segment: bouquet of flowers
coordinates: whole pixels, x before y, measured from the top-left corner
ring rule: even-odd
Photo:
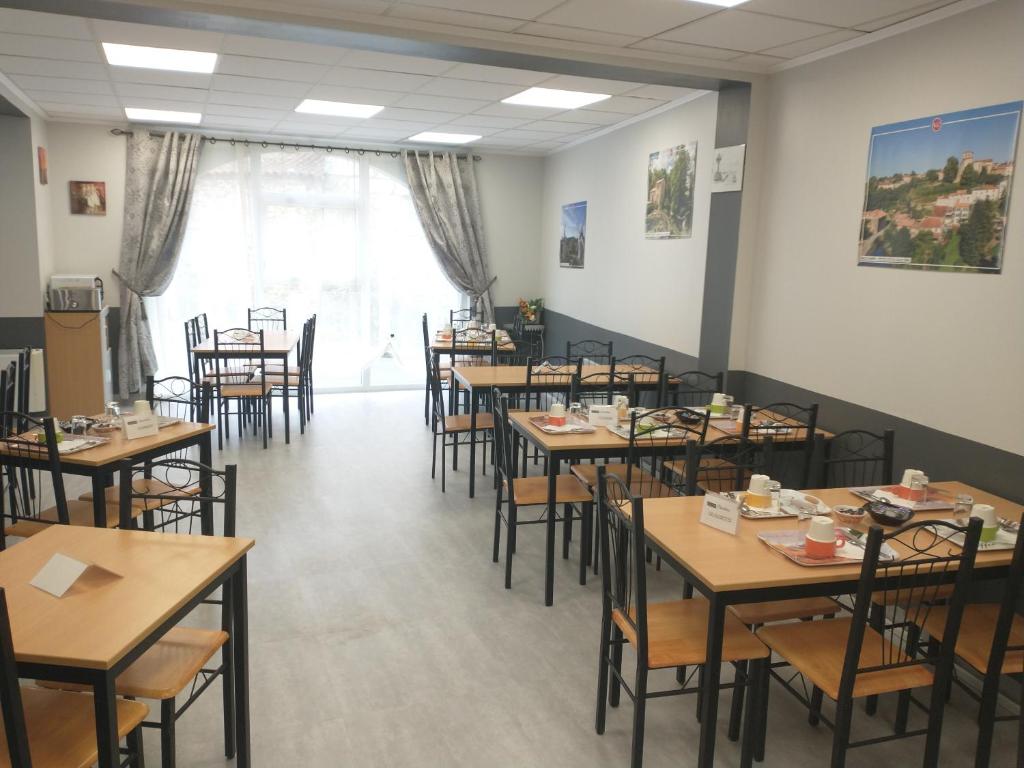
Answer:
[[[518,302],[519,311],[525,322],[532,323],[536,321],[540,314],[543,304],[543,299],[539,298],[528,300],[520,298]]]

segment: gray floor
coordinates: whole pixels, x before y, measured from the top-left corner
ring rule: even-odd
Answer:
[[[251,435],[214,457],[239,465],[239,533],[258,540],[250,559],[251,682],[254,765],[271,766],[628,766],[632,710],[628,700],[610,713],[606,734],[598,737],[593,728],[600,604],[598,581],[577,585],[577,548],[568,561],[557,559],[555,607],[543,607],[543,526],[521,529],[511,591],[504,590],[501,568],[490,561],[494,497],[488,480],[478,484],[478,499],[467,499],[465,467],[450,476],[446,495],[429,475],[430,435],[422,420],[422,393],[321,395],[308,433],[285,446],[279,413],[273,445],[265,452]],[[827,728],[812,729],[798,704],[775,685],[772,692],[766,766],[819,766],[827,763],[831,738]],[[645,760],[648,767],[695,765],[699,729],[694,717],[694,696],[653,701],[648,708]],[[208,691],[177,725],[179,766],[223,766],[219,688]],[[957,691],[947,712],[943,766],[973,765],[974,703]],[[849,766],[920,765],[921,738],[851,751]],[[857,711],[854,736],[881,735],[892,721],[886,702],[874,720]],[[651,569],[652,599],[677,596],[678,577]],[[723,716],[720,721],[716,766],[738,766],[739,746],[725,739]],[[1011,724],[996,730],[1000,753],[992,765],[1010,765],[1015,739]],[[156,732],[148,732],[147,757],[152,766],[160,765]],[[671,674],[654,682],[675,683]]]

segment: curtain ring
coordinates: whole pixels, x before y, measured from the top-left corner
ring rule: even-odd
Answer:
[[[284,151],[285,145],[283,143],[280,143],[280,150]]]
[[[249,140],[245,140],[244,142],[244,146],[247,148],[248,148],[250,143]]]
[[[294,146],[294,147],[297,152],[300,148],[298,144],[296,143]]]
[[[359,156],[363,156],[365,154],[365,150],[363,149],[358,149],[357,152]]]
[[[266,141],[263,141],[261,145],[262,145],[262,148],[267,148],[268,144]]]
[[[234,139],[230,139],[230,144],[233,148],[235,145],[235,141]]]
[[[216,144],[217,140],[216,137],[210,137],[210,139],[209,139],[211,144]]]
[[[375,155],[378,157],[380,157],[381,153],[379,150],[375,152]]]
[[[326,150],[327,153],[331,153],[333,150],[333,148],[327,145]]]
[[[350,150],[351,151],[349,148],[345,148],[345,154],[350,154]]]

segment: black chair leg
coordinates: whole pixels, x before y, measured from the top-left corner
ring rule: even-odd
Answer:
[[[631,768],[641,768],[643,757],[647,680],[648,674],[646,666],[642,661],[638,665],[635,682],[634,693],[635,694],[631,762]]]
[[[884,634],[885,609],[882,605],[875,603],[871,607],[869,617],[869,625],[879,633]],[[877,713],[878,698],[877,694],[866,697],[865,706],[865,712],[869,715],[873,716]]]
[[[602,610],[601,637],[599,651],[599,665],[595,725],[595,729],[598,734],[604,734],[605,726],[608,691],[609,666],[608,657],[610,646],[610,636],[611,626],[610,611],[607,607]]]
[[[515,551],[517,516],[517,508],[512,498],[509,498],[508,505],[508,532],[506,542],[505,585],[505,589],[511,589],[512,557]]]
[[[749,663],[744,660],[736,664],[734,683],[727,736],[730,741],[738,741],[740,734],[740,726],[743,710],[744,699],[747,687]]]
[[[224,748],[225,756],[230,759],[235,757],[236,748],[234,682],[234,660],[233,647],[229,631],[229,638],[222,648],[222,663],[223,669],[221,673],[222,681],[223,712],[224,726]]]
[[[142,726],[140,725],[126,735],[126,743],[130,757],[129,764],[135,766],[135,768],[144,768],[145,764],[145,757],[143,745]]]
[[[563,504],[563,530],[562,555],[563,559],[568,559],[569,553],[573,512],[573,506],[570,504]]]
[[[580,585],[585,586],[587,582],[587,571],[590,548],[589,544],[592,524],[592,504],[582,504],[579,562],[579,581]]]
[[[501,511],[503,499],[503,485],[499,484],[496,490],[496,498],[494,527],[493,544],[492,561],[496,563],[499,562],[500,548]]]
[[[808,723],[812,726],[817,726],[820,722],[820,716],[823,697],[823,690],[813,685],[810,701],[808,719]]]
[[[617,624],[612,626],[612,634],[611,665],[613,669],[621,674],[623,635]],[[608,696],[608,702],[610,706],[615,707],[619,705],[621,686],[618,676],[612,673],[610,681],[610,688]]]
[[[176,759],[175,754],[175,700],[172,698],[161,701],[161,717],[160,722],[161,744],[161,760],[162,768],[174,768]]]
[[[741,768],[751,768],[755,750],[755,746],[761,714],[763,693],[762,689],[763,677],[762,670],[765,660],[757,659],[749,663],[750,674],[747,684],[750,688],[747,697],[741,745]]]
[[[851,699],[842,699],[837,702],[831,759],[830,764],[831,768],[844,768],[846,753],[849,743],[853,707]]]

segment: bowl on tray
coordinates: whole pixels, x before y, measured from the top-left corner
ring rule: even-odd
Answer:
[[[874,521],[884,526],[900,526],[910,521],[913,517],[914,513],[911,509],[895,505],[882,501],[869,501],[864,504],[862,508],[864,508]]]
[[[863,522],[867,516],[867,512],[864,508],[850,505],[836,505],[833,509],[835,516],[839,521],[850,524],[857,524]]]

